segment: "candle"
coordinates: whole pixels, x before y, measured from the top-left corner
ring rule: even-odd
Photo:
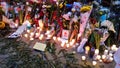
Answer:
[[[67,43],[67,45],[66,43],[67,49],[70,45]]]
[[[30,36],[33,37],[34,35],[33,31],[32,33],[31,31]]]
[[[98,62],[94,61],[91,63],[95,66],[97,63]]]
[[[30,30],[27,29],[27,33],[30,33]]]
[[[61,46],[64,47],[65,43],[63,42],[62,41]]]
[[[30,40],[34,40],[35,39],[31,37]]]
[[[86,54],[88,54],[88,53],[90,49],[90,47],[88,46],[85,47]]]
[[[46,33],[45,32],[46,35],[50,34],[50,31],[48,29]]]
[[[28,35],[29,34],[24,34],[24,38],[25,36],[27,39]]]
[[[104,55],[107,55],[108,54],[108,50],[105,50],[104,53]]]
[[[56,40],[56,37],[54,35],[53,40]]]
[[[116,51],[116,47],[117,49],[116,45],[112,45],[111,50]]]
[[[110,57],[109,60],[112,61],[113,61],[113,57]]]
[[[108,55],[112,57],[114,55],[112,53],[108,53],[110,54]]]
[[[26,5],[29,5],[29,2],[26,2]]]
[[[39,38],[41,41],[43,38],[43,34],[41,34]]]
[[[81,37],[81,34],[78,34],[78,38]]]
[[[97,49],[95,49],[95,55],[98,55],[99,54],[99,50]]]
[[[86,56],[82,56],[82,60],[86,60]]]
[[[61,41],[61,38],[59,37],[56,39],[59,41]]]
[[[107,57],[104,55],[102,55],[102,59],[105,59]]]
[[[64,41],[67,43],[68,43],[68,40]]]
[[[51,35],[46,36],[49,38],[50,38],[53,36]]]
[[[102,62],[101,58],[99,61],[100,62]]]
[[[100,60],[101,58],[101,56],[99,55],[97,55],[97,59]]]
[[[37,38],[39,35],[39,33],[34,34],[36,35]]]

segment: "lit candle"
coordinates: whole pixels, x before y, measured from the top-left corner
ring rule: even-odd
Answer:
[[[61,41],[61,38],[59,37],[56,39],[59,41]]]
[[[82,60],[86,60],[86,56],[82,56]]]
[[[27,29],[27,33],[30,33],[30,30]]]
[[[26,2],[26,5],[29,5],[29,2]]]
[[[106,55],[102,55],[102,59],[105,59],[106,57]]]
[[[100,62],[102,62],[101,58],[99,61]]]
[[[31,31],[30,36],[33,37],[34,35],[33,31],[32,33]]]
[[[61,47],[64,47],[65,43],[63,41],[61,44]]]
[[[108,54],[108,50],[105,50],[104,53],[104,55],[107,55]]]
[[[66,40],[66,43],[68,43],[68,40]]]
[[[100,60],[101,58],[101,56],[99,55],[97,55],[97,59]]]
[[[113,57],[110,57],[109,60],[112,61],[113,61]]]
[[[36,35],[37,38],[39,35],[39,33],[34,34]]]
[[[51,38],[53,36],[49,34],[48,37],[49,38]]]
[[[111,50],[116,51],[116,47],[117,49],[116,45],[112,45]]]
[[[88,47],[87,45],[85,48],[86,52],[87,55],[90,49],[89,45]]]
[[[81,34],[78,34],[78,38],[81,37]]]
[[[99,54],[99,50],[97,49],[95,49],[95,55],[98,55]]]
[[[95,66],[97,63],[98,62],[94,61],[91,63]]]
[[[114,55],[112,53],[108,53],[110,54],[108,55],[112,57]]]
[[[39,38],[41,40],[42,40],[44,35],[42,33]]]
[[[25,36],[27,39],[28,35],[29,34],[24,34],[24,38]]]
[[[54,35],[53,40],[56,40],[56,37]]]
[[[15,23],[15,27],[18,27],[18,23]]]
[[[67,48],[71,45],[67,43],[67,45],[66,43]]]
[[[31,37],[30,40],[34,40],[35,39]]]
[[[46,35],[50,34],[50,31],[48,29],[46,33],[45,32]]]

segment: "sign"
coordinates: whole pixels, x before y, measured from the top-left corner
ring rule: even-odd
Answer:
[[[41,51],[45,51],[46,46],[47,45],[39,42],[36,42],[34,46],[33,45],[33,49],[40,50]]]
[[[62,38],[64,39],[68,39],[69,37],[69,30],[62,30]]]

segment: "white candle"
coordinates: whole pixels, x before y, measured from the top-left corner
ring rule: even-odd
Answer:
[[[56,39],[59,41],[61,41],[61,38],[59,37]]]
[[[54,35],[53,40],[56,40],[56,37]]]
[[[42,33],[39,38],[41,40],[42,40],[44,35]]]
[[[31,37],[30,40],[34,40],[35,39]]]
[[[108,54],[108,50],[105,50],[104,53],[104,55],[107,55]]]
[[[95,49],[95,55],[98,55],[99,54],[99,50],[97,49]]]
[[[112,53],[108,53],[110,54],[108,55],[112,57],[114,55]]]
[[[53,35],[48,35],[48,38],[51,38],[52,36]]]
[[[65,43],[63,41],[61,44],[61,47],[64,47]]]
[[[101,58],[99,61],[100,62],[102,62]]]
[[[30,33],[30,30],[27,29],[27,33]]]
[[[97,55],[97,59],[100,60],[101,58],[101,56],[99,55]]]
[[[33,37],[34,35],[33,31],[32,33],[31,31],[30,36]]]
[[[67,48],[71,45],[67,43],[67,45],[66,43]]]
[[[67,43],[68,43],[68,40],[64,41]]]
[[[86,60],[86,56],[82,56],[82,60]]]
[[[106,55],[102,55],[102,59],[105,59],[106,57]]]
[[[39,33],[34,34],[36,35],[37,38],[39,35]]]
[[[113,57],[110,57],[109,60],[112,61],[113,61]]]
[[[112,45],[111,50],[116,51],[116,47],[117,49],[116,45]]]
[[[28,35],[29,34],[24,34],[24,38],[25,36],[27,39]]]
[[[94,61],[91,63],[95,66],[97,63],[98,62]]]

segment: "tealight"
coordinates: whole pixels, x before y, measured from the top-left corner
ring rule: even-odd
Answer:
[[[104,55],[102,55],[102,59],[105,59],[107,57]]]
[[[39,35],[39,33],[34,34],[38,37]]]
[[[95,66],[97,63],[98,62],[94,61],[91,63]]]
[[[98,55],[99,54],[99,50],[97,48],[95,51],[95,55]]]
[[[27,33],[30,33],[30,30],[27,30]]]
[[[27,39],[28,35],[29,34],[24,34],[24,38],[25,36]]]
[[[30,34],[31,37],[35,35],[34,34],[32,31]]]
[[[42,33],[39,38],[41,40],[42,40],[44,35]]]
[[[56,39],[59,41],[61,41],[61,38],[59,37]]]
[[[53,40],[56,40],[56,37],[54,35]]]
[[[34,38],[30,38],[30,40],[34,40]]]
[[[113,61],[113,57],[110,57],[109,60],[112,61]]]
[[[99,55],[97,55],[97,59],[100,60],[101,58],[101,56]]]
[[[66,44],[67,49],[70,45],[71,44]]]
[[[86,60],[86,56],[82,56],[82,60]]]
[[[61,45],[61,47],[64,47],[65,43],[62,42]]]

